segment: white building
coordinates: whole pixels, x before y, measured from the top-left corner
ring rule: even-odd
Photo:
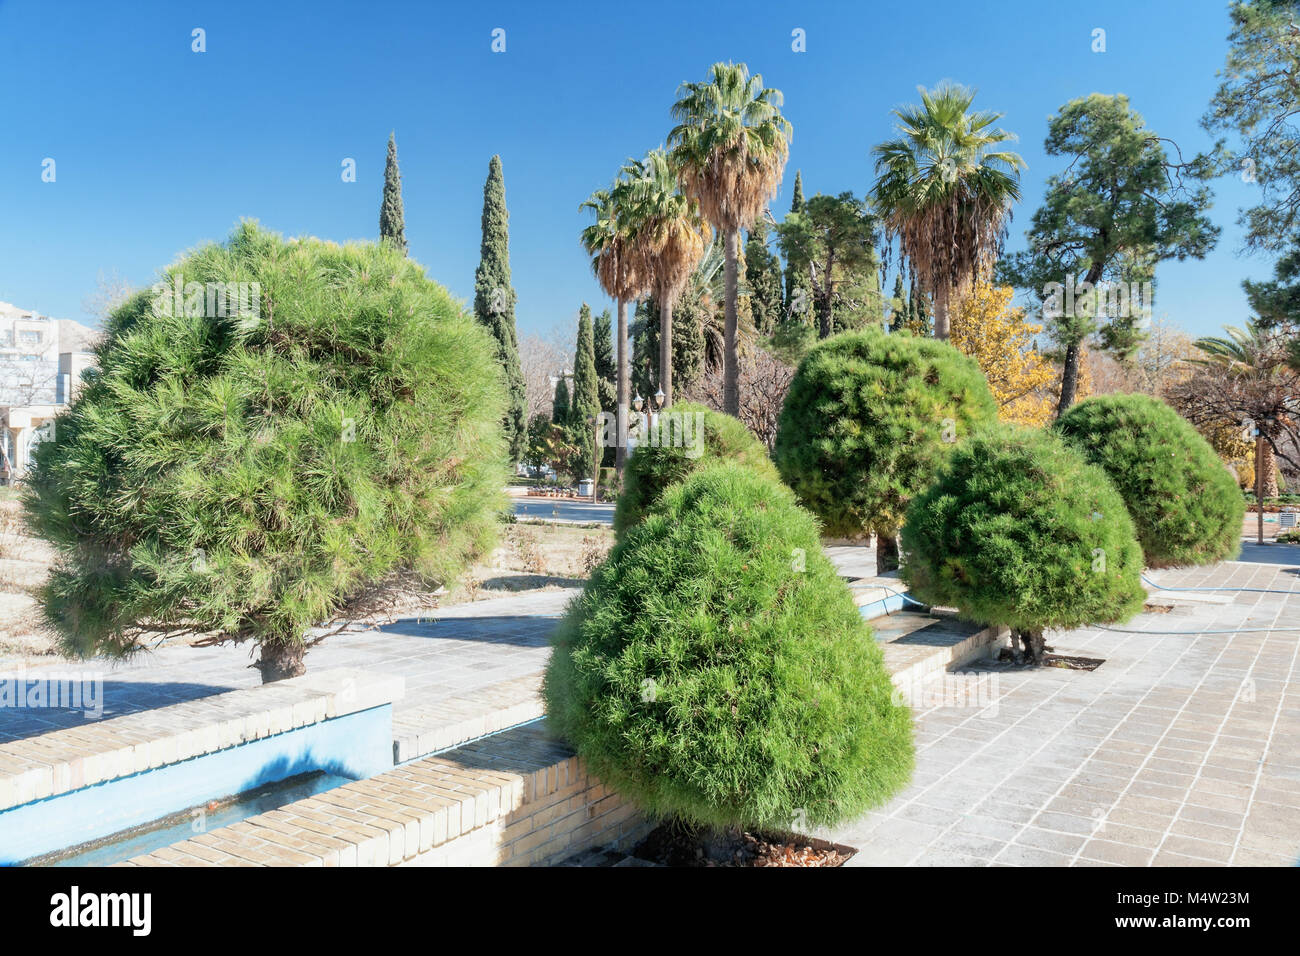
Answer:
[[[0,301],[0,481],[9,483],[22,477],[29,464],[32,448],[46,435],[53,420],[69,403],[81,386],[83,371],[93,366],[94,356],[89,352],[100,334],[76,321],[56,319]]]

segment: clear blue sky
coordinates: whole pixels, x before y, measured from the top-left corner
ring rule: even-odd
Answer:
[[[806,193],[869,190],[872,180],[870,148],[892,134],[891,108],[916,99],[916,87],[950,79],[978,88],[977,106],[1000,110],[1029,165],[1010,240],[1015,249],[1056,163],[1041,154],[1047,117],[1069,99],[1095,91],[1127,93],[1150,127],[1192,152],[1209,144],[1198,125],[1226,51],[1227,18],[1224,0],[1103,1],[1080,5],[1024,0],[903,3],[598,3],[201,2],[197,3],[0,0],[0,299],[60,317],[78,318],[101,269],[143,286],[187,247],[225,236],[242,216],[280,231],[342,240],[375,236],[388,131],[397,131],[410,253],[459,297],[472,298],[484,177],[493,152],[503,157],[511,224],[511,257],[521,333],[549,330],[572,315],[581,301],[606,305],[577,241],[582,198],[609,181],[621,162],[663,142],[677,86],[722,59],[745,61],[783,94],[794,130],[790,167],[773,209],[783,215],[796,168],[802,169]],[[1255,189],[1231,178],[1217,182],[1214,218],[1225,228],[1219,249],[1205,262],[1162,265],[1154,311],[1201,335],[1246,318],[1241,278],[1269,274],[1271,262],[1237,256],[1236,213]],[[206,29],[207,53],[191,53],[191,29]],[[342,183],[340,162],[356,159],[358,182]],[[506,53],[491,53],[491,30],[506,29]],[[806,30],[807,53],[791,52],[791,30]],[[57,182],[40,181],[45,157],[57,161]],[[1105,29],[1107,52],[1092,53],[1092,30]]]

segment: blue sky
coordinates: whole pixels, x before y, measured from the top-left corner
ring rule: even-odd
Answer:
[[[122,3],[0,0],[0,299],[60,317],[79,318],[102,270],[144,286],[185,248],[226,235],[242,216],[280,231],[342,240],[375,236],[388,132],[396,130],[411,254],[459,297],[472,297],[484,177],[491,154],[502,155],[511,221],[511,255],[521,334],[548,331],[573,316],[581,301],[606,305],[578,242],[581,200],[612,177],[621,162],[663,142],[677,86],[723,58],[746,62],[782,92],[794,132],[789,170],[773,209],[783,215],[797,167],[808,192],[866,192],[872,184],[871,147],[892,134],[891,108],[916,99],[916,87],[950,79],[979,89],[976,106],[999,110],[1028,164],[1008,248],[1018,248],[1047,176],[1061,166],[1041,153],[1047,118],[1065,101],[1092,92],[1125,92],[1150,127],[1191,153],[1210,144],[1198,125],[1223,62],[1228,24],[1224,0],[1163,0],[1072,5],[1016,0],[892,4],[727,2],[629,4],[309,2]],[[1236,214],[1257,188],[1229,178],[1217,182],[1213,217],[1225,230],[1218,249],[1205,261],[1162,265],[1154,310],[1197,335],[1247,318],[1240,279],[1270,273],[1268,259],[1240,257]],[[191,52],[191,29],[205,29],[207,53]],[[357,160],[357,183],[341,182],[343,159]],[[491,53],[491,31],[506,30],[506,53]],[[791,51],[792,29],[806,30],[807,53]],[[1091,52],[1093,29],[1106,30],[1106,53]],[[56,160],[56,182],[41,182],[43,159]]]

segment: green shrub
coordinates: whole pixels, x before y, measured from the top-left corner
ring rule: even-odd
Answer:
[[[95,374],[36,454],[27,506],[33,524],[58,549],[58,563],[42,595],[47,615],[72,653],[126,655],[158,635],[186,629],[260,643],[263,677],[269,679],[301,673],[306,631],[370,600],[397,578],[415,575],[422,582],[447,582],[494,542],[507,473],[499,422],[505,401],[491,336],[413,262],[386,244],[290,241],[245,222],[225,245],[204,245],[166,269],[164,283],[258,283],[246,312],[198,297],[177,307],[158,287],[138,293],[110,315]]]
[[[787,827],[798,814],[814,826],[846,819],[886,799],[908,780],[913,762],[909,710],[895,702],[881,654],[847,587],[820,549],[816,524],[782,484],[735,463],[723,461],[670,488],[642,522],[628,529],[558,628],[544,688],[548,717],[604,782],[655,815],[672,815],[700,825]]]
[[[661,415],[655,445],[639,444],[625,462],[622,490],[617,500],[614,518],[614,531],[621,536],[628,528],[642,520],[646,512],[670,485],[680,482],[695,471],[720,460],[738,461],[776,480],[778,475],[766,448],[738,419],[695,403],[678,402]],[[681,441],[677,440],[676,423],[682,423]]]
[[[1041,661],[1043,629],[1122,621],[1143,608],[1145,593],[1140,582],[1142,563],[1133,525],[1120,497],[1103,472],[1051,433],[1003,425],[986,427],[957,447],[930,487],[912,501],[901,535],[905,559],[901,576],[918,598],[933,605],[957,607],[967,619],[1013,628],[1037,661]]]
[[[871,330],[832,337],[813,348],[800,365],[783,404],[773,456],[781,475],[805,505],[821,518],[826,535],[851,537],[879,534],[878,562],[882,571],[897,566],[892,543],[908,501],[928,483],[951,447],[981,423],[995,421],[998,407],[976,362],[945,343],[900,332],[888,335]]]
[[[1244,507],[1235,480],[1206,440],[1167,404],[1153,397],[1137,395],[1101,395],[1075,404],[1054,425],[1063,438],[1093,463],[1104,469],[1122,497],[1133,520],[1148,566],[1159,567],[1213,563],[1238,555]]]

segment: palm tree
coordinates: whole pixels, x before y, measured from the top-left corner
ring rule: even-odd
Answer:
[[[886,258],[895,238],[912,277],[934,299],[934,335],[941,340],[948,337],[950,310],[973,283],[987,277],[999,255],[1011,217],[1011,204],[1020,199],[1019,172],[1026,164],[1018,154],[993,148],[1014,138],[994,125],[1002,115],[991,111],[969,112],[975,92],[950,83],[931,91],[919,87],[922,105],[895,110],[900,137],[875,147],[877,180],[873,198],[885,225]]]
[[[626,454],[629,407],[627,302],[636,299],[647,291],[645,271],[633,239],[630,197],[626,178],[621,175],[611,187],[594,192],[579,208],[592,210],[596,220],[581,231],[580,242],[591,257],[593,273],[602,287],[617,302],[617,363],[616,470],[621,479]]]
[[[750,75],[745,64],[715,63],[706,83],[684,83],[671,110],[677,124],[669,134],[671,157],[684,193],[698,202],[702,214],[725,239],[725,316],[724,411],[735,416],[739,411],[739,360],[736,334],[739,232],[752,226],[774,196],[787,162],[792,126],[778,110],[784,101],[779,90],[765,88],[760,74]]]
[[[665,151],[657,148],[640,161],[630,161],[623,171],[628,180],[627,189],[631,204],[632,238],[654,297],[660,308],[660,388],[664,394],[663,407],[672,402],[672,318],[674,301],[689,281],[710,240],[708,229],[700,215],[697,203],[683,195],[679,189],[676,174]]]

